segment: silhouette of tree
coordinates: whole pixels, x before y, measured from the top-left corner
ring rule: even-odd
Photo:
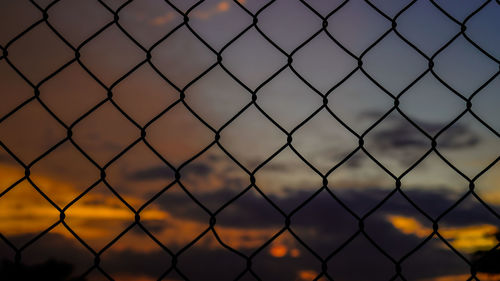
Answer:
[[[493,274],[500,274],[500,249],[497,249],[491,252],[487,251],[477,251],[472,255],[472,259],[476,266],[476,271],[484,273]],[[495,238],[500,242],[500,232],[495,234]]]
[[[3,261],[0,266],[0,280],[25,281],[39,280],[62,281],[85,281],[85,278],[77,278],[71,277],[74,268],[72,264],[50,259],[43,263],[32,265],[16,264],[10,261],[6,260]]]

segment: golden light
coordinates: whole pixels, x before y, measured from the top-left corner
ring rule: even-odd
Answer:
[[[220,12],[224,12],[228,11],[230,7],[228,2],[227,1],[224,1],[220,2],[217,6],[217,10]]]
[[[484,224],[486,225],[469,226],[458,228],[443,228],[440,232],[445,238],[449,239],[453,239],[452,244],[455,248],[461,249],[467,252],[473,252],[479,250],[487,250],[493,248],[497,243],[495,235],[498,231],[498,227],[491,225]]]
[[[427,237],[433,231],[430,229],[425,227],[419,222],[415,218],[395,215],[391,215],[387,217],[387,218],[392,225],[401,232],[407,235],[415,235],[421,238]]]
[[[300,270],[298,273],[299,280],[314,280],[318,274],[318,273],[313,270]]]
[[[276,258],[281,258],[287,255],[288,251],[288,249],[285,245],[281,244],[277,244],[272,246],[269,251],[270,255]]]
[[[290,252],[290,256],[294,258],[296,258],[300,257],[300,253],[301,254],[299,249],[293,248],[295,249],[291,249]]]
[[[483,224],[481,225],[476,225],[460,227],[443,227],[439,229],[439,233],[446,239],[450,241],[451,245],[457,249],[471,253],[480,250],[485,250],[493,248],[497,243],[494,234],[500,230],[495,225]],[[387,219],[394,227],[402,233],[408,235],[414,235],[421,238],[427,237],[432,231],[432,229],[424,226],[417,220],[413,217],[409,217],[393,215],[388,215]]]

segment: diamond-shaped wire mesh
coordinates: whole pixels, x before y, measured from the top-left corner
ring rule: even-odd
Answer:
[[[0,233],[0,237],[15,253],[15,263],[20,264],[27,249],[56,227],[63,226],[94,256],[94,262],[82,276],[86,277],[95,269],[112,281],[112,277],[101,265],[101,257],[133,228],[138,227],[172,259],[159,277],[159,280],[174,272],[187,281],[189,274],[180,268],[178,261],[188,249],[211,232],[222,247],[238,256],[246,264],[233,279],[238,280],[249,274],[259,281],[264,278],[252,268],[259,253],[283,235],[291,235],[315,258],[321,269],[313,279],[335,280],[328,270],[328,263],[340,254],[357,237],[362,236],[395,266],[391,280],[407,280],[404,273],[404,262],[423,247],[433,238],[437,238],[470,267],[470,275],[467,280],[479,280],[477,273],[482,266],[481,262],[499,250],[499,244],[473,261],[456,249],[440,232],[440,220],[471,196],[476,199],[498,220],[500,215],[476,193],[475,182],[498,162],[499,157],[473,177],[469,177],[444,156],[438,148],[440,138],[467,113],[498,138],[499,134],[494,128],[473,111],[473,99],[499,75],[499,69],[468,97],[448,84],[434,68],[434,58],[446,52],[454,41],[464,39],[499,68],[499,60],[470,38],[467,32],[467,22],[489,5],[499,5],[498,1],[486,1],[460,22],[434,0],[429,2],[460,30],[429,55],[404,36],[398,29],[398,19],[418,1],[411,1],[391,17],[369,0],[363,2],[390,26],[358,55],[343,44],[328,29],[331,19],[338,15],[349,1],[344,1],[326,15],[317,11],[309,1],[301,0],[297,2],[318,22],[317,30],[290,50],[275,42],[259,25],[259,20],[277,4],[275,0],[265,3],[257,11],[251,11],[242,1],[234,0],[241,13],[251,18],[253,22],[225,42],[217,42],[217,47],[206,41],[190,20],[196,8],[206,1],[198,1],[184,11],[171,1],[164,1],[179,22],[174,28],[158,35],[154,42],[139,32],[130,32],[130,24],[124,24],[121,15],[130,5],[137,5],[137,1],[129,0],[121,4],[115,9],[102,0],[98,0],[101,10],[112,15],[110,22],[104,22],[78,43],[67,40],[51,21],[50,12],[65,0],[56,0],[44,7],[33,0],[30,3],[43,17],[2,45],[0,60],[4,62],[30,87],[33,94],[0,118],[0,125],[31,105],[37,104],[66,130],[66,135],[32,161],[26,163],[1,139],[0,146],[25,170],[25,174],[0,193],[0,199],[7,196],[26,181],[59,213],[59,220],[20,247],[11,242],[6,236]],[[282,227],[267,241],[249,255],[222,241],[216,228],[218,216],[248,192],[257,192],[281,217]],[[206,213],[208,227],[180,250],[174,251],[157,239],[154,234],[140,219],[145,209],[176,185],[180,187],[187,196]],[[365,221],[395,195],[400,195],[432,224],[432,232],[422,242],[398,259],[394,258],[365,231]],[[135,220],[98,252],[66,222],[66,213],[99,186],[105,186],[130,212]],[[184,184],[183,178],[188,166],[214,147],[218,147],[237,166],[247,174],[249,184],[235,196],[227,200],[214,211],[203,204]],[[70,145],[94,167],[100,171],[100,178],[88,186],[62,208],[31,179],[32,167],[64,145]],[[402,180],[433,152],[467,182],[470,189],[451,206],[437,216],[430,215],[408,196],[402,187]],[[290,227],[296,215],[324,191],[357,221],[357,231],[325,256],[319,254]],[[107,178],[109,167],[140,144],[145,145],[172,173],[173,181],[139,205],[127,201]],[[361,152],[390,177],[394,185],[393,189],[363,216],[359,215],[337,195],[335,188],[329,185],[328,177],[357,154]],[[255,175],[288,148],[322,180],[322,186],[291,210],[282,210],[258,184]],[[399,175],[393,174],[365,145],[365,136],[376,129],[393,112],[398,113],[427,140],[428,145],[422,155]],[[148,138],[148,129],[179,105],[203,124],[209,143],[190,158],[179,164],[171,163]],[[255,168],[249,169],[234,156],[221,141],[221,137],[242,115],[256,109],[287,139],[263,161],[255,164]],[[417,122],[411,119],[400,106],[400,100],[427,75],[431,75],[458,98],[465,107],[457,117],[431,135]],[[296,134],[320,113],[325,111],[342,127],[352,135],[355,145],[337,164],[323,171],[301,154],[294,144]],[[80,66],[107,96],[68,123],[53,111],[40,96],[40,88],[63,74],[64,70],[76,64]],[[205,120],[189,102],[187,92],[208,77],[219,66],[235,85],[244,89],[252,99],[219,127],[215,128]],[[329,99],[354,75],[361,75],[373,83],[393,104],[377,121],[360,133],[353,129],[337,113]],[[126,118],[141,134],[132,138],[109,160],[96,159],[74,140],[73,130],[105,106],[111,107],[118,114]],[[366,67],[363,60],[389,36],[394,36],[426,61],[427,66],[399,91],[384,87]],[[142,121],[137,121],[116,102],[114,93],[145,65],[149,65],[154,72],[146,74],[156,76],[177,94],[177,98],[157,114]],[[11,59],[10,48],[31,31],[43,26],[72,54],[70,59],[58,63],[58,69],[36,83]],[[260,102],[259,94],[274,80],[288,71],[304,84],[307,90],[317,95],[318,105],[295,126],[285,126],[265,110],[266,105]],[[253,31],[284,58],[284,63],[268,74],[269,70],[262,70],[266,77],[255,86],[241,79],[225,64],[226,54],[242,38]],[[358,63],[354,69],[342,69],[346,72],[326,91],[316,88],[309,78],[294,67],[294,57],[322,35],[337,52],[344,54],[346,60],[353,60]],[[175,69],[162,69],[155,59],[162,45],[182,30],[189,33],[212,58],[198,74],[181,85],[170,78]],[[92,70],[91,62],[83,60],[81,54],[95,40],[112,28],[117,29],[125,36],[119,40],[127,43],[127,47],[143,54],[143,59],[131,62],[115,77],[101,77]],[[125,43],[117,43],[119,48],[124,48]]]

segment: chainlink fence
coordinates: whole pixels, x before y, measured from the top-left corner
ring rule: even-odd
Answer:
[[[112,277],[101,265],[101,255],[133,228],[137,226],[171,257],[171,264],[158,279],[162,279],[173,271],[188,281],[188,277],[178,266],[178,258],[206,234],[212,232],[221,246],[246,261],[246,265],[233,280],[238,280],[249,274],[259,281],[263,278],[251,268],[256,255],[287,231],[321,263],[321,270],[313,280],[334,280],[327,270],[327,263],[353,241],[357,236],[363,236],[383,255],[394,264],[393,280],[407,280],[404,274],[404,262],[432,239],[438,238],[455,254],[470,266],[470,275],[467,280],[479,280],[477,273],[483,261],[498,251],[500,243],[474,260],[465,256],[440,234],[440,220],[467,198],[474,197],[498,220],[500,215],[475,192],[475,182],[499,161],[499,156],[483,170],[473,177],[469,177],[441,154],[437,147],[440,136],[467,113],[471,115],[498,138],[499,133],[475,113],[472,108],[475,97],[500,74],[499,70],[467,98],[442,79],[434,70],[434,58],[445,51],[457,38],[463,38],[498,66],[500,61],[467,36],[467,25],[470,19],[494,1],[486,1],[463,20],[459,21],[437,3],[431,0],[432,5],[461,29],[431,56],[424,53],[398,31],[398,18],[418,1],[413,1],[400,10],[394,17],[390,17],[369,0],[364,1],[374,10],[393,25],[358,56],[342,44],[327,29],[330,17],[341,11],[348,1],[345,1],[327,15],[323,15],[312,7],[308,1],[300,0],[304,8],[314,13],[322,22],[315,33],[292,51],[288,53],[259,28],[259,15],[276,2],[269,1],[253,14],[241,1],[233,0],[238,7],[252,18],[253,22],[232,39],[218,51],[203,39],[190,24],[190,15],[203,1],[199,1],[184,12],[168,0],[164,1],[182,17],[183,21],[149,48],[144,47],[120,24],[120,12],[135,0],[128,0],[115,10],[102,0],[98,0],[103,9],[115,17],[76,47],[60,34],[50,21],[49,11],[64,0],[53,1],[44,8],[35,1],[29,0],[31,4],[39,10],[42,18],[14,37],[1,48],[0,61],[6,62],[33,90],[32,96],[0,118],[0,124],[10,118],[28,104],[38,103],[66,130],[67,136],[31,162],[25,163],[0,139],[0,146],[25,169],[25,175],[0,193],[0,199],[23,182],[27,182],[60,213],[60,220],[20,247],[16,247],[6,236],[0,233],[0,237],[15,253],[15,263],[20,264],[27,249],[55,227],[63,225],[94,257],[94,264],[84,273],[83,278],[96,269],[111,281]],[[258,192],[283,218],[282,228],[270,239],[251,254],[247,255],[221,241],[215,227],[217,223],[217,215],[250,190]],[[191,242],[175,253],[161,242],[141,222],[141,212],[170,188],[177,184],[200,207],[209,215],[208,227]],[[99,184],[103,184],[136,216],[134,222],[99,251],[93,250],[65,221],[65,212]],[[100,179],[61,209],[30,177],[30,168],[64,143],[70,143],[91,163],[100,170]],[[214,212],[202,204],[183,184],[183,168],[214,146],[218,147],[248,175],[250,184],[232,199],[226,202]],[[174,180],[137,209],[127,202],[106,179],[107,168],[137,144],[142,142],[169,167],[175,172]],[[399,259],[395,259],[382,247],[375,242],[365,230],[365,220],[380,208],[393,196],[398,193],[432,223],[433,232],[417,246]],[[321,192],[326,192],[358,221],[358,230],[348,239],[326,257],[320,256],[290,228],[294,215]],[[452,169],[469,183],[469,190],[449,208],[437,217],[432,217],[410,198],[401,187],[403,178],[408,174],[431,153],[435,153]],[[289,213],[280,209],[256,183],[255,174],[286,148],[290,149],[322,179],[324,185]],[[358,152],[362,152],[394,180],[394,188],[375,207],[361,217],[336,195],[335,189],[328,185],[328,176]],[[424,136],[428,139],[428,151],[400,175],[395,175],[364,147],[364,137],[375,128],[392,112],[397,112]],[[148,128],[175,106],[185,106],[190,113],[212,132],[213,141],[194,156],[177,167],[172,164],[148,142]],[[286,136],[286,140],[280,148],[253,170],[249,170],[218,141],[226,128],[251,107],[256,108]],[[73,128],[105,104],[110,104],[141,132],[140,136],[103,166],[97,163],[72,137]],[[320,112],[325,110],[346,129],[358,139],[357,147],[340,162],[323,173],[307,160],[293,147],[294,133]],[[220,128],[216,129],[203,119],[186,101],[186,91],[218,65],[251,96],[251,101]],[[78,64],[107,92],[107,96],[68,126],[46,104],[39,90],[42,85],[56,76],[71,64]],[[166,82],[178,91],[177,100],[148,122],[145,126],[141,126],[113,100],[113,89],[143,65],[148,65]],[[432,136],[405,114],[399,106],[400,98],[428,73],[436,78],[439,82],[463,101],[464,109],[460,114],[437,133]],[[287,130],[270,116],[259,104],[259,90],[288,68],[301,81],[322,98],[322,105],[292,130]],[[349,127],[329,105],[329,97],[354,73],[361,73],[393,100],[393,106],[380,118],[361,134]],[[366,54],[390,34],[394,34],[428,61],[428,67],[401,91],[396,93],[385,88],[363,68],[363,60]],[[39,25],[46,25],[61,41],[74,52],[74,57],[57,70],[35,84],[9,59],[9,47]],[[181,89],[152,62],[152,53],[158,45],[174,34],[182,27],[186,27],[199,41],[217,57],[216,61]],[[144,54],[144,59],[125,74],[108,86],[80,60],[80,50],[111,26],[118,27]],[[294,55],[320,34],[324,34],[347,54],[358,62],[357,66],[338,83],[323,94],[294,69]],[[280,53],[287,57],[287,62],[253,90],[232,73],[224,64],[225,50],[250,30],[255,30]]]

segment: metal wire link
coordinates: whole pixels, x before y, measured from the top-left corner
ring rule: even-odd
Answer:
[[[190,280],[179,268],[177,262],[180,256],[208,233],[212,233],[221,246],[245,260],[247,264],[233,280],[238,280],[250,273],[256,280],[263,280],[252,268],[253,259],[283,233],[288,232],[321,263],[321,270],[314,280],[322,279],[335,280],[329,274],[327,264],[358,236],[363,236],[384,256],[394,264],[394,274],[389,280],[407,280],[402,271],[404,261],[437,236],[453,253],[470,266],[470,280],[479,280],[476,269],[481,260],[471,261],[451,245],[439,231],[440,220],[470,196],[475,197],[496,219],[500,218],[499,214],[485,202],[475,191],[475,182],[499,161],[499,156],[483,170],[471,179],[445,157],[437,148],[438,137],[468,113],[498,138],[499,133],[479,117],[472,109],[473,99],[500,73],[500,69],[467,98],[441,78],[434,70],[434,59],[459,38],[463,38],[493,62],[500,66],[499,60],[482,48],[467,35],[467,22],[492,1],[487,1],[460,22],[434,1],[429,2],[461,29],[430,57],[418,48],[398,31],[398,18],[418,1],[411,1],[392,18],[368,0],[364,1],[382,17],[391,23],[390,27],[358,56],[337,40],[327,29],[330,18],[344,7],[348,0],[324,16],[304,0],[300,0],[304,7],[316,15],[322,22],[317,31],[289,53],[272,40],[258,25],[260,14],[277,1],[270,1],[253,13],[239,1],[233,0],[238,7],[252,18],[252,22],[218,51],[207,42],[189,23],[191,12],[204,1],[199,1],[184,12],[169,1],[164,1],[184,20],[150,47],[145,47],[120,24],[120,12],[135,0],[129,0],[114,10],[102,0],[97,0],[103,8],[113,15],[112,19],[75,48],[50,22],[49,11],[62,0],[56,0],[43,8],[33,0],[28,1],[42,14],[42,18],[13,38],[4,46],[0,46],[2,52],[0,59],[6,62],[33,90],[32,96],[0,118],[0,125],[30,103],[39,103],[66,131],[68,135],[28,164],[24,162],[0,139],[0,146],[25,169],[25,175],[1,193],[0,198],[9,192],[22,182],[27,182],[60,213],[60,219],[21,247],[17,247],[0,232],[0,239],[15,251],[15,262],[19,264],[25,250],[54,228],[61,225],[71,233],[94,257],[94,264],[84,273],[84,277],[96,269],[109,279],[114,280],[101,266],[101,256],[105,252],[131,229],[137,226],[172,258],[170,265],[158,279],[162,279],[173,271],[186,280]],[[247,255],[223,242],[215,228],[218,214],[251,189],[257,192],[283,217],[283,226],[278,232],[251,254]],[[104,184],[135,216],[135,221],[98,252],[93,249],[65,222],[65,212],[99,184]],[[141,212],[174,185],[178,185],[209,217],[207,228],[179,251],[174,252],[156,238],[141,221]],[[61,209],[30,177],[30,169],[38,162],[65,143],[70,143],[94,166],[100,170],[100,178]],[[143,143],[167,166],[175,172],[175,179],[137,209],[124,199],[106,179],[106,169],[139,143]],[[238,166],[248,175],[250,184],[214,212],[201,203],[184,184],[182,175],[184,168],[212,147],[218,147]],[[433,231],[422,242],[399,259],[394,258],[382,247],[376,243],[364,229],[365,221],[395,195],[399,194],[433,225]],[[322,192],[326,192],[357,220],[359,228],[355,233],[324,258],[316,252],[290,227],[296,213]],[[427,213],[407,195],[401,187],[402,180],[431,153],[435,154],[446,164],[469,183],[469,190],[450,207],[435,218]],[[255,174],[286,148],[290,149],[322,179],[323,186],[288,213],[275,204],[256,183]],[[328,176],[345,163],[357,152],[362,152],[394,180],[394,188],[374,207],[363,216],[359,216],[340,198],[328,183]],[[177,167],[172,164],[149,143],[147,137],[147,129],[175,106],[182,105],[213,134],[213,140],[194,156]],[[428,139],[430,146],[424,154],[399,176],[394,174],[364,147],[364,138],[393,112],[397,112],[424,136]],[[72,129],[105,104],[110,104],[140,131],[141,135],[104,165],[97,163],[72,137]],[[226,128],[251,107],[255,108],[286,136],[286,142],[253,170],[249,170],[218,141]],[[358,139],[358,146],[337,164],[324,173],[311,164],[293,145],[294,133],[306,124],[320,112],[325,110],[347,130]],[[185,91],[218,66],[251,95],[251,101],[217,130],[198,114],[185,100]],[[87,73],[107,92],[107,96],[68,126],[46,104],[40,95],[40,87],[72,64],[77,64]],[[143,65],[149,65],[158,75],[178,92],[178,99],[142,127],[113,100],[113,90]],[[431,135],[409,117],[399,106],[400,98],[428,73],[465,103],[465,109],[435,135]],[[330,95],[356,73],[361,73],[393,100],[393,106],[360,135],[355,131],[331,109],[328,103]],[[258,96],[261,89],[286,69],[291,70],[299,80],[322,99],[322,105],[289,132],[260,107]],[[364,57],[389,34],[395,34],[429,63],[428,67],[400,92],[391,92],[366,71],[363,65]],[[9,58],[9,47],[33,29],[44,24],[69,48],[74,52],[74,57],[35,85]],[[216,61],[183,87],[178,86],[159,70],[152,60],[152,52],[162,43],[183,26],[217,57]],[[117,27],[136,46],[141,49],[145,56],[143,60],[133,67],[125,74],[108,86],[80,60],[80,51],[99,35],[112,26]],[[277,50],[287,58],[287,62],[253,90],[230,71],[224,63],[225,50],[250,30],[254,30]],[[326,35],[333,43],[358,62],[356,67],[325,93],[316,88],[294,68],[293,56],[320,34]],[[499,243],[482,258],[499,249]]]

